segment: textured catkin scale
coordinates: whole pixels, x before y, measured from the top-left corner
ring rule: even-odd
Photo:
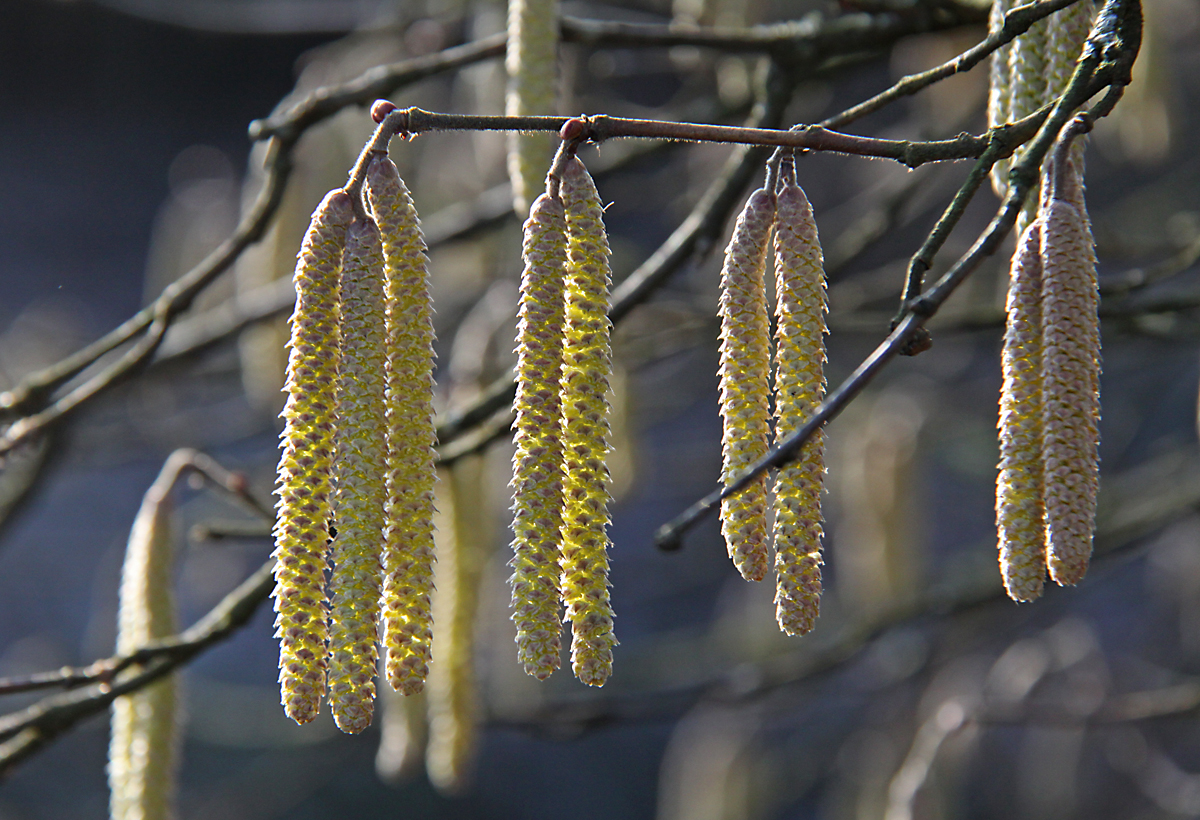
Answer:
[[[334,515],[338,532],[332,546],[334,568],[330,580],[331,616],[329,647],[328,697],[335,723],[345,732],[359,733],[372,723],[375,691],[376,642],[382,574],[382,550],[386,449],[384,409],[384,341],[383,264],[380,234],[373,221],[356,221],[348,229],[341,282],[341,349],[337,397],[338,430],[336,434]]]
[[[988,128],[995,128],[1010,121],[1012,102],[1011,96],[1012,88],[1009,63],[1012,46],[1011,42],[999,48],[991,55],[987,117]],[[988,31],[990,35],[1002,29],[1005,14],[1012,8],[1012,0],[993,0],[990,11]],[[1007,190],[1007,172],[1010,164],[1008,160],[1001,160],[994,165],[991,174],[992,187],[997,196],[1003,197]]]
[[[769,335],[764,278],[771,229],[775,213],[775,196],[763,188],[752,193],[738,219],[726,252],[720,283],[720,411],[723,422],[723,482],[728,485],[768,452]],[[769,565],[766,510],[767,479],[764,474],[739,494],[721,503],[722,530],[730,557],[744,578],[757,581],[766,576]]]
[[[423,690],[431,652],[434,545],[433,534],[436,435],[433,420],[433,328],[425,246],[414,205],[392,161],[383,156],[372,161],[367,173],[367,191],[373,213],[382,235],[385,266],[386,357],[387,499],[385,510],[384,587],[382,603],[387,676],[393,688],[410,695]]]
[[[558,0],[509,0],[506,64],[508,83],[506,114],[510,116],[552,115],[556,108],[556,86],[559,74],[557,65],[558,29]],[[514,198],[514,209],[524,214],[541,187],[558,139],[551,133],[513,133],[509,135],[508,167]]]
[[[1007,307],[1007,318],[1002,360],[1003,383],[999,409],[999,435],[1000,455],[996,497],[999,561],[1002,577],[1009,596],[1017,601],[1032,601],[1042,594],[1046,569],[1043,494],[1042,423],[1042,304],[1041,221],[1034,221],[1022,235],[1012,262]]]
[[[1043,445],[1047,560],[1051,576],[1060,585],[1073,585],[1084,578],[1091,554],[1098,484],[1098,445],[1100,346],[1097,284],[1091,236],[1085,215],[1067,199],[1050,198],[1042,213],[1043,317]]]
[[[566,222],[562,200],[543,193],[534,203],[524,229],[524,260],[517,334],[517,391],[515,405],[513,475],[514,523],[512,594],[513,620],[517,628],[518,658],[527,673],[543,680],[560,666],[560,620],[561,559],[560,536],[563,505],[563,453],[560,435],[562,408],[560,396],[564,334],[564,268],[567,256]]]
[[[339,274],[346,230],[353,218],[351,199],[338,189],[328,194],[314,213],[298,259],[294,280],[298,298],[291,320],[291,339],[286,386],[288,397],[282,415],[285,420],[277,486],[278,501],[275,531],[275,631],[281,642],[280,659],[281,696],[287,715],[302,724],[316,717],[326,684],[327,603],[325,582],[335,411],[335,391],[338,363]]]
[[[824,397],[826,289],[822,253],[812,209],[803,191],[796,184],[786,184],[777,195],[774,245],[777,301],[775,407],[777,443],[790,435],[814,413]],[[824,468],[823,434],[819,429],[801,450],[798,459],[780,469],[775,486],[774,527],[777,622],[787,635],[804,634],[812,630],[819,611],[821,588],[822,493]]]
[[[109,752],[110,817],[114,820],[167,820],[171,815],[175,762],[176,683],[173,675],[113,701],[112,731]],[[117,654],[130,654],[151,641],[175,634],[175,621],[171,590],[172,547],[169,492],[179,469],[170,460],[145,495],[129,536],[119,595]]]
[[[607,390],[611,371],[610,322],[607,316],[610,278],[609,250],[598,193],[591,178],[581,162],[573,157],[563,170],[561,191],[566,217],[568,244],[564,361],[561,381],[563,412],[562,436],[565,470],[562,539],[562,596],[573,625],[572,660],[574,675],[587,685],[602,686],[612,671],[612,648],[616,644],[608,586],[608,471],[604,461],[608,450]]]

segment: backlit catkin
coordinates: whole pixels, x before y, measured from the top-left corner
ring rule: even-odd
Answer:
[[[559,74],[557,65],[558,29],[558,0],[509,0],[506,69],[508,76],[506,114],[510,116],[551,115],[555,113],[556,90]],[[514,199],[514,206],[519,214],[525,213],[531,201],[542,187],[546,168],[549,164],[558,140],[555,134],[547,132],[526,133],[510,132],[509,138],[508,164]]]
[[[1044,18],[1031,25],[1029,29],[1014,40],[1009,56],[1009,79],[1011,100],[1009,113],[1010,121],[1017,121],[1035,112],[1047,101],[1048,39],[1048,20]],[[1015,231],[1019,237],[1036,214],[1039,195],[1036,183],[1026,197],[1024,206],[1017,219]],[[1018,153],[1009,162],[1009,166],[1022,158],[1022,154]]]
[[[776,442],[786,439],[814,413],[824,398],[826,288],[822,253],[810,203],[799,186],[788,181],[777,195],[774,245],[777,305],[775,400]],[[786,635],[804,634],[811,631],[819,611],[821,584],[822,493],[824,468],[823,433],[819,428],[801,450],[798,458],[780,469],[775,486],[774,527],[777,621]]]
[[[380,234],[373,221],[355,221],[348,230],[341,282],[340,364],[338,377],[334,515],[338,532],[332,546],[334,566],[330,582],[331,606],[328,685],[330,708],[337,725],[345,732],[358,733],[371,724],[375,692],[376,643],[382,575],[382,536],[385,497],[384,341],[383,264]]]
[[[436,436],[433,420],[433,328],[425,246],[413,202],[391,159],[383,157],[372,160],[367,172],[367,190],[371,208],[382,235],[385,266],[386,348],[387,503],[385,509],[383,617],[387,675],[392,687],[408,695],[421,691],[428,672],[432,637],[431,601],[434,554],[433,529]]]
[[[112,729],[109,752],[110,817],[114,820],[167,820],[171,815],[176,753],[176,678],[170,675],[135,692],[119,697],[113,702]],[[119,595],[117,654],[130,654],[156,639],[167,637],[175,633],[174,607],[171,593],[172,549],[170,490],[179,473],[183,451],[171,457],[146,493],[131,530],[126,550]]]
[[[608,585],[608,471],[605,463],[608,447],[607,393],[611,364],[609,307],[609,250],[598,193],[588,172],[577,158],[570,159],[562,172],[561,189],[568,235],[564,360],[561,383],[563,411],[562,438],[564,454],[564,510],[562,532],[562,593],[568,619],[573,623],[572,663],[575,676],[587,685],[602,686],[612,671],[612,648],[616,644]]]
[[[560,434],[562,411],[560,391],[564,337],[564,268],[567,256],[566,220],[561,198],[544,193],[534,202],[524,229],[524,269],[518,318],[516,419],[514,427],[513,487],[514,532],[511,586],[514,623],[517,628],[518,658],[527,673],[543,680],[560,666],[560,613],[561,561],[560,535],[563,506],[563,452]]]
[[[752,193],[738,219],[726,252],[720,283],[720,411],[723,422],[722,450],[723,458],[722,479],[727,486],[768,452],[769,336],[764,277],[771,228],[775,213],[775,196],[763,188]],[[769,567],[769,551],[766,528],[767,477],[763,474],[739,494],[721,503],[721,524],[728,552],[739,572],[748,580],[762,580]]]
[[[1021,237],[1012,262],[1002,363],[1003,381],[999,413],[1000,458],[996,500],[999,560],[1003,582],[1011,599],[1027,602],[1041,596],[1046,572],[1042,442],[1042,295],[1041,220],[1033,222]]]
[[[1011,120],[1012,96],[1009,63],[1012,46],[1011,41],[991,54],[987,120],[988,127],[993,128],[1003,125]],[[993,35],[1002,29],[1005,16],[1012,6],[1011,0],[992,0],[989,18],[988,33]],[[1007,190],[1007,173],[1009,166],[1009,160],[1001,160],[994,165],[991,172],[992,187],[997,196],[1003,197]]]
[[[1069,169],[1063,175],[1066,184],[1056,186],[1047,198],[1041,215],[1043,377],[1043,444],[1047,561],[1051,577],[1059,584],[1072,585],[1083,579],[1091,554],[1098,484],[1098,441],[1100,354],[1097,283],[1093,245],[1087,217],[1076,203],[1083,196],[1071,187],[1079,183]]]
[[[339,275],[346,230],[353,217],[351,198],[339,189],[329,193],[315,211],[300,252],[294,277],[298,300],[291,320],[290,352],[286,385],[288,396],[282,415],[285,421],[276,493],[279,497],[274,537],[276,634],[280,639],[280,677],[282,702],[289,717],[302,724],[316,717],[326,684],[327,602],[325,588],[331,468],[335,422],[335,390],[338,362]]]

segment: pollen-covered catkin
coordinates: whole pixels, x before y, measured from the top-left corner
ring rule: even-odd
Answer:
[[[607,395],[611,370],[609,303],[609,249],[598,192],[587,170],[577,158],[570,159],[563,170],[561,184],[568,239],[565,333],[562,379],[564,477],[564,508],[562,534],[562,591],[567,617],[573,623],[572,664],[576,678],[589,685],[602,686],[611,673],[614,637],[608,578],[608,470],[605,463],[608,447]]]
[[[764,188],[752,192],[738,219],[726,252],[720,283],[720,411],[723,422],[722,450],[723,456],[722,480],[728,485],[768,452],[769,336],[764,277],[771,229],[775,214],[775,196]],[[761,580],[767,573],[769,562],[766,509],[767,478],[764,474],[739,494],[721,503],[721,524],[728,552],[738,570],[748,580]]]
[[[814,413],[824,398],[826,288],[822,253],[810,203],[799,186],[788,181],[777,194],[774,244],[777,304],[775,400],[776,442],[786,439]],[[821,584],[822,493],[824,468],[823,432],[818,429],[801,450],[798,458],[780,469],[775,486],[774,527],[777,621],[786,635],[804,634],[811,631],[819,611]]]
[[[506,69],[508,76],[506,114],[510,116],[553,115],[556,107],[558,28],[558,0],[509,0]],[[525,213],[543,183],[544,175],[558,141],[555,134],[548,132],[525,133],[511,132],[509,136],[508,164],[514,199],[514,206],[518,214]]]
[[[564,335],[564,270],[567,254],[566,222],[561,198],[543,194],[534,202],[524,229],[524,272],[522,277],[517,340],[517,391],[515,403],[513,474],[514,524],[512,592],[513,620],[517,628],[518,659],[527,673],[543,680],[560,666],[561,603],[560,535],[563,506],[563,453],[561,435],[562,404],[560,397]]]
[[[1085,576],[1091,553],[1096,507],[1099,462],[1098,445],[1100,350],[1097,279],[1092,239],[1086,216],[1075,203],[1082,195],[1071,188],[1079,181],[1069,169],[1063,176],[1067,184],[1056,187],[1043,205],[1041,248],[1043,272],[1043,444],[1047,561],[1051,577],[1061,585],[1075,585]]]
[[[1013,44],[1009,42],[992,53],[990,60],[989,91],[987,113],[987,128],[994,128],[1005,124],[1011,119],[1012,93],[1009,64]],[[989,18],[988,33],[993,34],[1001,30],[1005,16],[1012,6],[1011,0],[992,0]],[[1001,160],[994,165],[991,172],[992,187],[997,196],[1003,197],[1007,190],[1007,180],[1006,176],[1009,165],[1009,160]]]
[[[338,382],[334,514],[338,532],[332,546],[334,566],[330,583],[331,596],[328,687],[330,708],[339,729],[356,734],[370,725],[374,709],[376,650],[382,571],[383,516],[385,499],[384,336],[383,264],[380,234],[373,221],[355,221],[348,229],[341,282],[341,349]]]
[[[110,817],[114,820],[167,820],[171,815],[176,753],[176,678],[172,674],[136,692],[119,697],[113,702],[112,731],[109,752]],[[170,490],[179,474],[184,450],[171,457],[145,495],[130,532],[123,568],[119,596],[117,654],[128,655],[154,640],[170,636],[176,631],[172,587],[172,545]]]
[[[434,555],[433,527],[436,435],[433,420],[433,328],[425,246],[413,201],[390,158],[382,157],[372,160],[367,172],[367,191],[374,217],[381,231],[385,264],[386,352],[387,499],[385,510],[384,585],[382,608],[387,675],[392,687],[408,695],[421,691],[428,672],[432,637],[431,601]]]
[[[338,364],[339,275],[346,230],[353,218],[351,198],[339,189],[329,193],[316,210],[300,251],[294,278],[298,298],[291,320],[290,352],[286,385],[288,396],[282,415],[285,420],[276,492],[279,497],[274,535],[276,635],[280,638],[280,677],[282,702],[289,717],[302,724],[316,717],[326,684],[327,601],[325,588],[331,469],[335,423],[335,388]]]
[[[1041,596],[1046,572],[1042,442],[1042,295],[1041,220],[1033,222],[1022,235],[1012,262],[1002,363],[1003,381],[999,411],[1000,456],[996,498],[999,562],[1004,585],[1010,597],[1017,601],[1031,601]]]

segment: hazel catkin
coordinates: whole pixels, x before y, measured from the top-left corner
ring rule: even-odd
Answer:
[[[508,76],[506,114],[510,116],[551,115],[555,112],[556,86],[558,81],[557,54],[559,34],[559,0],[508,0],[508,34],[505,66]],[[557,142],[554,134],[545,132],[523,133],[513,131],[509,135],[508,163],[515,208],[519,214],[524,213],[541,187],[544,174]]]
[[[752,192],[738,219],[726,252],[720,283],[720,411],[723,422],[722,448],[723,458],[722,479],[727,486],[768,451],[769,338],[764,277],[771,228],[775,214],[775,196],[764,188]],[[766,525],[766,476],[762,475],[739,494],[721,502],[721,524],[728,552],[738,570],[748,580],[762,580],[770,564]]]
[[[276,493],[279,497],[275,530],[275,624],[280,643],[280,678],[282,699],[287,715],[300,724],[316,717],[326,684],[327,601],[325,588],[331,469],[335,423],[335,388],[338,364],[339,276],[346,231],[353,217],[351,198],[340,189],[329,193],[315,211],[298,257],[294,280],[297,293],[296,307],[290,321],[291,335],[286,387],[288,398],[281,416],[285,419]]]
[[[433,327],[425,245],[414,204],[393,162],[385,156],[372,160],[367,171],[367,195],[381,233],[384,258],[386,317],[385,345],[386,361],[387,495],[384,538],[383,641],[388,679],[395,689],[409,695],[423,690],[431,654],[434,545],[433,532],[436,433],[433,422]]]
[[[775,258],[777,306],[775,399],[776,443],[788,437],[816,411],[824,397],[826,287],[822,254],[812,208],[801,188],[793,181],[786,181],[776,197]],[[819,611],[821,584],[822,495],[824,467],[823,431],[818,429],[802,448],[796,460],[780,468],[775,487],[774,528],[777,621],[786,635],[804,634],[812,630]]]
[[[616,644],[608,580],[608,471],[604,461],[608,450],[607,395],[611,370],[609,303],[609,250],[598,192],[584,165],[576,158],[570,158],[562,172],[561,189],[568,235],[564,352],[561,382],[563,414],[562,441],[564,456],[564,507],[562,531],[562,596],[573,627],[572,664],[576,678],[589,685],[602,686],[612,672],[612,647]]]
[[[513,619],[517,629],[518,658],[527,673],[543,680],[560,665],[561,604],[560,531],[562,526],[563,492],[562,403],[560,399],[564,337],[564,268],[567,257],[566,217],[561,199],[544,192],[534,203],[524,227],[524,263],[518,321],[513,473],[514,522],[512,593]]]

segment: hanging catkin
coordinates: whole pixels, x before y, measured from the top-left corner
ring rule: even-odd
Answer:
[[[436,435],[433,423],[433,328],[425,246],[412,200],[391,159],[382,157],[372,160],[367,172],[367,191],[374,217],[381,231],[385,266],[386,357],[387,501],[385,512],[383,617],[387,675],[392,687],[408,695],[421,691],[428,673],[432,636],[431,600],[434,556],[433,527]]]
[[[559,73],[557,65],[558,27],[558,0],[509,0],[506,69],[508,76],[506,114],[510,116],[551,115],[555,113],[556,89]],[[527,133],[511,132],[509,136],[508,164],[514,199],[514,207],[519,215],[526,212],[530,202],[542,186],[544,175],[558,141],[554,134],[545,132]]]
[[[109,752],[110,818],[114,820],[167,820],[171,815],[176,753],[176,678],[172,674],[135,692],[118,698],[113,702],[112,731]],[[146,493],[129,535],[119,594],[117,654],[130,654],[152,641],[175,633],[174,607],[171,592],[172,548],[170,491],[181,470],[187,451],[179,451],[167,461],[158,477]]]
[[[987,117],[988,128],[994,128],[1005,124],[1011,119],[1012,95],[1009,64],[1012,45],[1011,41],[998,49],[991,55]],[[999,32],[1003,26],[1005,16],[1012,6],[1011,0],[992,0],[988,29],[989,35]],[[1007,173],[1009,166],[1009,160],[1001,160],[994,165],[991,172],[992,187],[997,196],[1002,197],[1007,193]]]
[[[774,243],[777,305],[775,400],[776,442],[788,437],[816,411],[824,397],[826,289],[822,254],[812,208],[801,188],[785,172],[783,188],[777,193]],[[774,523],[777,622],[787,635],[804,634],[811,631],[819,611],[821,584],[822,493],[824,468],[823,430],[818,429],[801,450],[798,458],[780,469],[775,486]]]
[[[460,794],[470,783],[478,740],[478,713],[476,679],[474,663],[475,631],[483,566],[489,539],[489,515],[482,457],[474,455],[458,459],[449,469],[448,481],[440,486],[448,490],[450,526],[439,527],[439,558],[434,606],[439,626],[438,644],[431,670],[428,692],[429,726],[426,766],[430,781],[443,794]]]
[[[1003,382],[999,413],[1000,456],[996,503],[1000,570],[1008,595],[1018,601],[1029,601],[1041,596],[1046,572],[1042,437],[1042,297],[1041,220],[1033,222],[1021,237],[1012,262],[1007,307],[1007,318],[1002,359]]]
[[[373,220],[355,221],[348,229],[341,282],[340,364],[338,377],[334,515],[338,532],[332,546],[334,566],[330,583],[331,596],[328,685],[330,708],[338,727],[347,732],[358,733],[371,724],[375,692],[376,643],[382,575],[382,542],[385,486],[384,345],[383,261],[380,234]]]
[[[1097,284],[1093,243],[1086,215],[1076,203],[1083,201],[1078,178],[1072,167],[1064,168],[1052,184],[1053,165],[1045,183],[1054,185],[1043,206],[1041,246],[1043,286],[1042,293],[1043,383],[1043,444],[1047,561],[1051,577],[1061,585],[1077,584],[1085,575],[1091,554],[1098,483],[1098,445],[1100,346]]]
[[[771,228],[775,213],[775,196],[764,188],[753,191],[738,219],[726,252],[720,283],[720,410],[723,421],[723,482],[728,485],[768,452],[769,337],[764,278]],[[761,580],[767,573],[769,562],[766,517],[767,478],[764,474],[739,494],[721,503],[722,530],[729,554],[740,573],[748,580]]]
[[[608,447],[607,393],[611,364],[609,306],[609,250],[598,193],[583,163],[572,157],[562,171],[561,190],[568,235],[564,360],[561,383],[563,411],[562,439],[564,454],[564,508],[562,534],[562,596],[573,627],[572,660],[574,674],[587,685],[602,686],[612,671],[612,647],[616,644],[608,586],[608,471],[605,463]]]
[[[282,414],[285,421],[276,493],[279,497],[275,530],[275,585],[276,634],[280,639],[280,677],[282,702],[289,717],[302,724],[316,717],[326,684],[327,600],[325,590],[331,466],[335,420],[335,390],[338,362],[338,281],[346,230],[354,216],[350,197],[340,190],[330,192],[315,211],[300,252],[294,277],[297,299],[291,322],[290,351],[286,387],[289,396]]]
[[[1048,20],[1044,18],[1031,25],[1029,29],[1014,40],[1009,56],[1009,79],[1011,99],[1009,117],[1011,121],[1017,121],[1033,113],[1047,101],[1048,39]],[[1036,213],[1039,199],[1038,186],[1034,185],[1025,200],[1025,204],[1017,219],[1015,230],[1017,236],[1021,235]],[[1018,152],[1005,169],[1005,175],[1012,164],[1023,156]]]
[[[562,200],[545,192],[534,203],[524,227],[524,263],[518,321],[516,419],[514,427],[513,488],[514,496],[512,602],[519,661],[527,673],[543,680],[560,665],[561,604],[560,534],[563,504],[563,451],[560,436],[562,409],[560,390],[564,336],[564,302],[563,279],[567,253],[566,223]]]

